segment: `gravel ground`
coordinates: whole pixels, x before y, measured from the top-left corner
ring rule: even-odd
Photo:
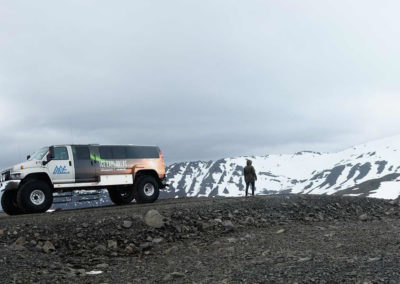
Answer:
[[[400,283],[400,209],[399,202],[355,197],[300,195],[275,195],[244,198],[192,198],[159,201],[153,204],[118,206],[18,216],[0,216],[0,283],[336,283],[340,282],[361,283]]]

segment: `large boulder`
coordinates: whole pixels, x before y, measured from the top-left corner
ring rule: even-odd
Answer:
[[[163,216],[156,210],[152,209],[147,212],[144,217],[144,220],[147,225],[154,228],[162,228],[164,225]]]

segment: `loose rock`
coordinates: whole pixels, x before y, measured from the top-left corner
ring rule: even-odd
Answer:
[[[50,241],[46,241],[42,247],[43,251],[46,253],[48,253],[52,251],[55,251],[55,247],[54,246]]]
[[[101,269],[106,269],[110,266],[106,263],[102,263],[97,265],[96,264],[96,268]]]
[[[124,221],[122,225],[122,227],[127,229],[131,228],[132,224],[132,221]]]
[[[108,249],[103,245],[97,245],[94,249],[94,251],[99,252],[104,252]]]
[[[147,225],[154,228],[162,228],[164,225],[163,216],[156,210],[152,209],[147,212],[144,217],[144,220]]]
[[[22,246],[25,245],[26,241],[26,238],[24,237],[19,237],[14,243],[14,245],[18,245]]]
[[[170,281],[174,279],[180,278],[184,278],[186,274],[178,272],[172,272],[174,273],[167,274],[163,279],[163,281]]]
[[[234,231],[236,228],[234,224],[233,225],[232,221],[228,220],[226,222],[225,220],[222,224],[225,229],[229,231]]]
[[[108,248],[114,250],[116,250],[118,248],[118,244],[117,241],[113,240],[108,240]]]
[[[255,221],[253,217],[247,217],[244,222],[245,225],[254,225],[255,223]]]

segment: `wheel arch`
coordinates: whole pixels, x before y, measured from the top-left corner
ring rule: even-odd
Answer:
[[[155,170],[145,169],[146,170],[141,170],[135,173],[134,178],[135,181],[142,176],[151,176],[155,178],[158,183],[160,183],[160,179],[156,171]]]
[[[43,173],[45,172],[41,173],[35,173],[29,174],[21,181],[20,186],[21,186],[32,180],[38,180],[46,182],[50,187],[50,188],[54,190],[54,188],[50,178],[47,173]]]

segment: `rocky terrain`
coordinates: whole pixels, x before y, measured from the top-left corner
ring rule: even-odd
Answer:
[[[160,200],[153,204],[104,207],[30,215],[0,217],[0,278],[2,283],[271,283],[333,283],[340,282],[359,283],[386,282],[398,283],[400,279],[400,209],[398,201],[356,197],[309,195],[274,195],[243,198],[191,198]]]

